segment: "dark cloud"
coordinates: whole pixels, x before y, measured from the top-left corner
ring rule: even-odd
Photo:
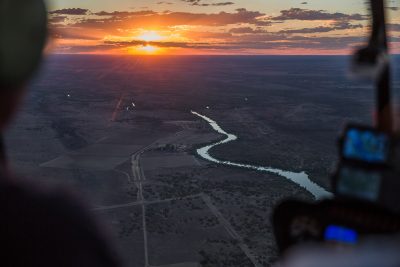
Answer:
[[[315,49],[322,50],[332,50],[347,49],[352,48],[358,44],[364,43],[366,42],[365,38],[361,37],[353,36],[331,37],[312,37],[298,36],[294,36],[289,39],[293,42],[288,47],[295,48]]]
[[[309,3],[307,2],[302,2],[301,4],[303,5],[307,5]]]
[[[238,9],[233,13],[222,12],[218,13],[199,13],[181,12],[159,13],[152,11],[124,12],[106,12],[104,11],[93,14],[105,18],[89,18],[81,20],[72,25],[76,26],[90,28],[101,28],[105,30],[111,30],[119,28],[123,28],[127,26],[134,28],[142,28],[185,25],[206,26],[224,26],[234,24],[250,24],[260,26],[266,26],[270,25],[270,22],[259,18],[265,16],[265,14],[257,11],[249,11],[245,9]]]
[[[62,46],[58,48],[59,51],[65,53],[81,53],[98,51],[101,53],[105,51],[133,47],[139,47],[149,45],[166,48],[182,48],[197,49],[207,51],[214,51],[219,52],[227,51],[266,50],[271,49],[284,51],[290,49],[308,49],[316,51],[332,51],[346,49],[354,49],[355,45],[366,42],[365,38],[352,36],[336,37],[309,37],[301,36],[285,37],[282,35],[271,33],[272,34],[258,35],[260,39],[256,40],[244,40],[240,38],[234,39],[229,42],[149,42],[138,40],[134,40],[127,42],[120,42],[106,41],[102,44],[93,47],[91,46]],[[399,42],[400,38],[396,37],[391,40],[393,42]]]
[[[359,28],[363,28],[363,25],[359,24],[355,24],[355,25],[345,21],[338,21],[340,22],[336,22],[329,26],[320,26],[312,28],[308,28],[294,29],[284,30],[280,31],[280,33],[291,34],[299,33],[303,34],[322,33],[334,31],[339,30],[355,29]]]
[[[220,3],[216,3],[210,4],[213,6],[224,6],[233,5],[236,3],[230,2],[218,2]]]
[[[233,28],[229,30],[229,33],[236,34],[261,34],[266,33],[268,32],[264,29],[260,28],[253,29],[255,28],[249,27],[240,27],[238,28]]]
[[[144,46],[148,45],[160,47],[177,48],[185,48],[194,47],[200,45],[207,45],[207,43],[202,43],[174,42],[153,42],[155,41],[150,42],[139,40],[133,40],[131,41],[105,41],[104,44],[108,45],[112,45],[116,47],[127,47],[140,46]]]
[[[192,5],[197,5],[202,1],[200,0],[181,0],[182,2],[186,2],[191,4]]]
[[[232,37],[232,35],[231,33],[223,32],[205,32],[193,31],[190,31],[186,32],[186,34],[191,40],[195,40],[214,39],[220,39],[218,40],[224,39],[228,39]]]
[[[361,37],[346,36],[344,37],[315,37],[295,36],[282,39],[282,35],[271,34],[266,36],[265,41],[244,41],[240,39],[236,39],[230,42],[221,42],[217,43],[199,42],[147,42],[139,40],[133,40],[129,42],[118,42],[108,41],[103,44],[113,46],[119,48],[150,45],[159,47],[170,48],[186,48],[209,49],[280,49],[293,48],[300,49],[298,48],[325,50],[332,50],[352,48],[356,44],[363,43],[367,40]],[[399,41],[400,38],[393,38],[392,41]]]
[[[398,8],[399,3],[398,1],[392,0],[390,1],[386,1],[388,2],[386,8],[392,11],[396,11],[400,10],[399,6]]]
[[[95,40],[102,41],[100,40],[102,39],[97,36],[96,32],[93,32],[89,34],[88,33],[84,33],[82,29],[80,28],[69,27],[64,25],[59,24],[55,24],[50,28],[52,38],[59,39],[69,39],[90,40]]]
[[[67,45],[62,45],[57,47],[55,52],[58,53],[68,54],[85,53],[90,53],[97,52],[102,53],[115,49],[116,47],[112,45],[103,45],[89,46],[77,45],[73,46]]]
[[[279,21],[292,20],[310,20],[308,21],[317,20],[355,20],[359,21],[369,19],[365,15],[357,14],[346,14],[337,12],[335,13],[329,13],[323,10],[313,10],[297,8],[293,8],[286,10],[282,10],[280,16],[272,17],[271,20]]]
[[[281,30],[280,33],[291,34],[304,34],[321,33],[330,32],[335,30],[334,27],[326,26],[317,26],[319,27],[307,28],[295,29]]]
[[[123,42],[107,41],[103,44],[106,45],[112,46],[115,48],[140,47],[149,45],[164,48],[181,48],[204,49],[218,49],[222,50],[229,49],[242,49],[243,47],[250,48],[260,49],[264,48],[268,46],[266,43],[260,47],[259,43],[253,42],[221,42],[217,43],[201,42],[147,42],[139,40],[133,40],[128,42]]]
[[[396,32],[400,32],[400,24],[387,24],[388,30]]]
[[[64,15],[62,16],[52,16],[49,18],[49,22],[50,24],[54,24],[63,23],[67,18],[68,17]]]
[[[69,8],[65,9],[62,9],[56,10],[49,12],[50,14],[65,15],[84,15],[88,14],[89,9],[75,8]]]
[[[136,11],[132,12],[126,11],[119,11],[109,12],[103,11],[95,13],[93,13],[93,15],[102,16],[111,16],[116,19],[134,16],[141,16],[157,14],[156,12],[148,10],[144,10],[146,11]]]
[[[189,3],[190,5],[197,6],[223,6],[234,5],[235,3],[230,1],[226,2],[209,3],[205,3],[201,0],[181,0],[181,1]]]

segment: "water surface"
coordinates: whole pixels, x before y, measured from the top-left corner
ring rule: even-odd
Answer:
[[[208,122],[211,127],[217,132],[227,137],[221,141],[214,143],[198,149],[197,152],[199,156],[207,160],[218,164],[249,169],[255,170],[261,172],[265,172],[277,174],[291,181],[307,190],[309,192],[317,199],[327,198],[332,196],[332,193],[329,192],[322,187],[310,180],[308,175],[304,172],[299,173],[268,167],[244,164],[228,161],[219,160],[212,156],[209,152],[212,148],[220,145],[229,143],[238,139],[238,137],[232,134],[228,133],[219,126],[217,122],[206,116],[198,113],[194,111],[191,111],[192,114],[197,116]]]

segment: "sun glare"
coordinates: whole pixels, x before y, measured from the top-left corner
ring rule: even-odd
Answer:
[[[148,45],[144,46],[142,46],[138,49],[146,53],[151,54],[155,54],[158,50],[158,48],[154,46]]]
[[[139,35],[138,38],[140,40],[144,40],[142,41],[150,42],[159,41],[163,39],[163,38],[160,34],[155,31],[146,31]]]

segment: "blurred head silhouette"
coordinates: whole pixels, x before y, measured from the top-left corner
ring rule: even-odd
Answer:
[[[25,85],[34,72],[37,68],[41,58],[43,49],[45,45],[47,33],[47,14],[43,0],[0,0],[0,132],[2,131],[14,114],[23,95]]]

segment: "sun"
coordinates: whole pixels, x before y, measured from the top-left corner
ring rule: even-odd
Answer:
[[[160,41],[165,39],[166,37],[161,35],[160,33],[154,30],[142,30],[139,35],[138,35],[133,39],[140,41],[141,44],[137,46],[129,48],[128,50],[130,54],[149,55],[156,55],[162,53],[164,49],[159,46],[157,42],[161,42]]]
[[[159,41],[163,39],[163,38],[158,32],[154,31],[145,31],[140,35],[139,34],[138,39],[141,40],[148,42],[150,42]]]
[[[145,52],[150,54],[154,54],[158,49],[157,47],[149,45],[145,45],[147,46],[143,46],[139,48],[141,50]]]

